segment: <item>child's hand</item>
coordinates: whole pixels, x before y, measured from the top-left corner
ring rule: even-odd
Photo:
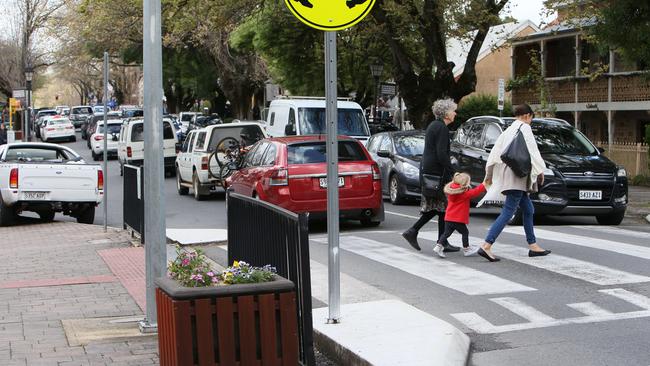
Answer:
[[[493,179],[489,178],[483,181],[484,186],[488,187],[492,185],[492,180]]]

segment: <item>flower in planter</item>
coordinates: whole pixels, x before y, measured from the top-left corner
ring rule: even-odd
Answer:
[[[222,272],[221,277],[225,284],[235,284],[254,283],[269,282],[274,280],[274,276],[276,272],[275,268],[269,265],[262,267],[254,267],[243,261],[234,261],[233,266],[229,267]]]
[[[189,252],[177,245],[176,250],[177,256],[175,260],[170,262],[168,268],[169,277],[179,282],[182,286],[189,287],[199,287],[212,286],[220,282],[220,278],[211,269],[202,251],[198,249],[194,252]]]

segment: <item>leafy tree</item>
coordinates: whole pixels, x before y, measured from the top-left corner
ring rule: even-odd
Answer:
[[[499,116],[498,103],[498,99],[496,95],[485,94],[469,95],[461,101],[457,110],[457,115],[454,122],[456,125],[461,124],[473,117],[486,115]],[[503,116],[512,116],[512,104],[507,99],[504,105]]]

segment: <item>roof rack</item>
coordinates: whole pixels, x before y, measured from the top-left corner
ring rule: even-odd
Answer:
[[[315,96],[295,96],[279,95],[274,99],[293,99],[314,100],[312,99],[321,100],[325,100],[326,98],[327,97]],[[337,100],[342,101],[352,101],[352,97],[338,97]]]

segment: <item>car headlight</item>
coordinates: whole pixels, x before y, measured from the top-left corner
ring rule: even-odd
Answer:
[[[546,168],[543,172],[544,176],[554,176],[554,172],[550,168]]]
[[[626,177],[627,175],[627,173],[625,169],[623,168],[619,168],[617,172],[617,176],[620,177]]]
[[[404,164],[403,165],[403,172],[406,177],[410,179],[415,179],[419,177],[419,169],[415,167],[412,165],[406,163]]]

